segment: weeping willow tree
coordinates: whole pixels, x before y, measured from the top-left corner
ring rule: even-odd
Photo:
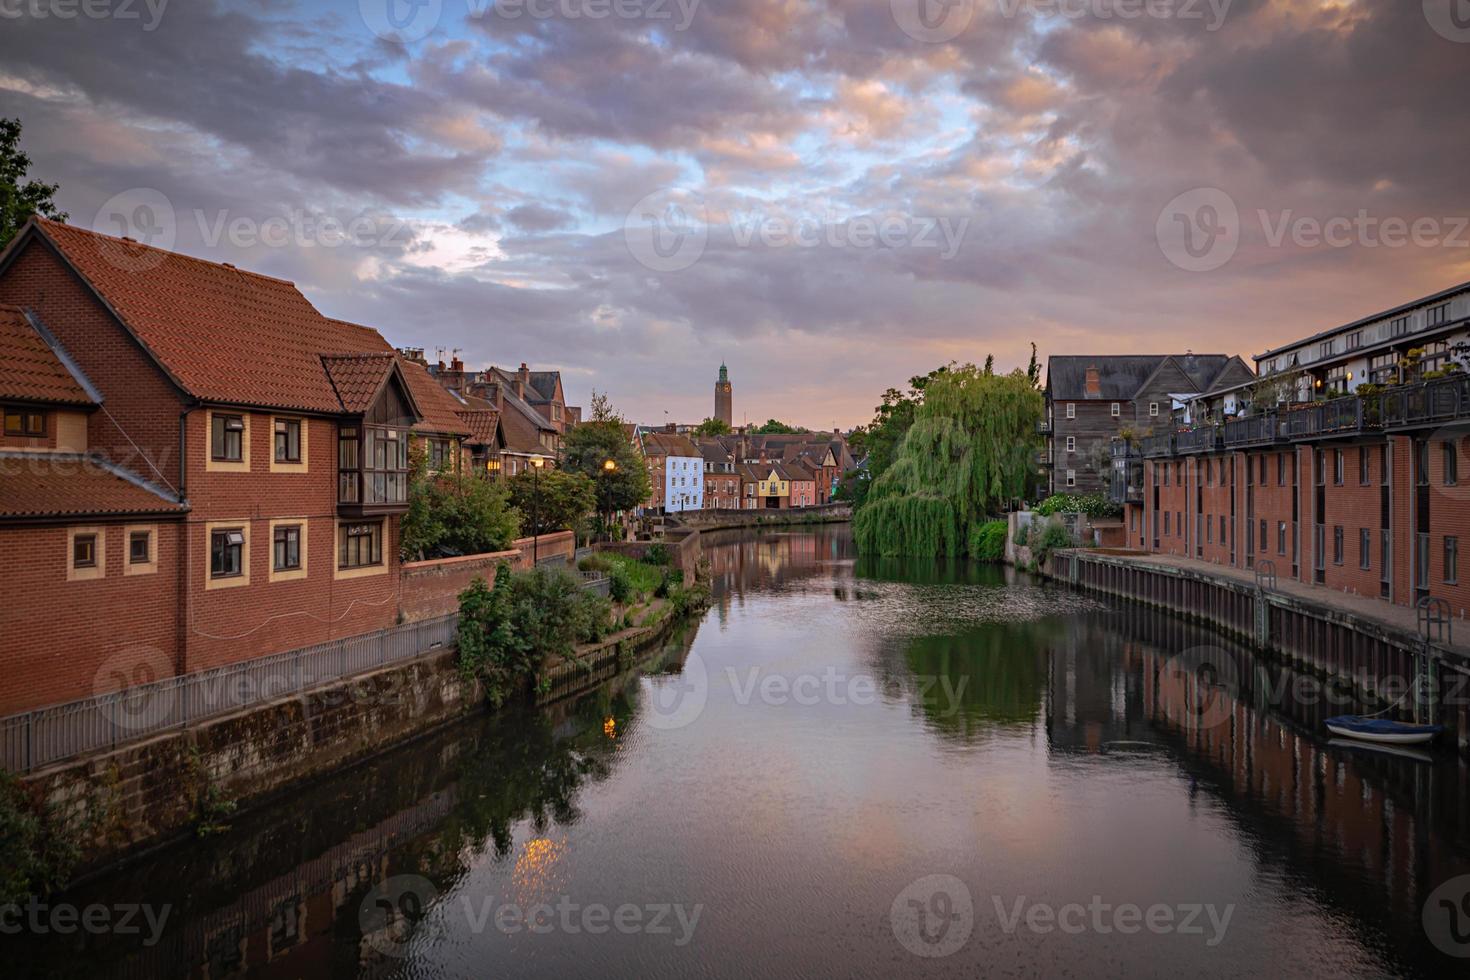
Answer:
[[[967,364],[936,375],[925,391],[915,417],[889,468],[873,482],[864,504],[854,516],[854,534],[861,552],[884,555],[959,556],[969,552],[971,532],[1011,499],[1023,495],[1034,472],[1037,424],[1043,413],[1043,399],[1032,378],[1020,370],[999,376]]]

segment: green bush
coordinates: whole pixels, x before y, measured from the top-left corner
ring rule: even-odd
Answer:
[[[78,857],[77,845],[53,832],[54,813],[39,812],[15,776],[0,769],[0,907],[23,902],[31,894],[44,895],[65,883]]]
[[[634,589],[629,574],[622,567],[609,569],[609,590],[610,598],[616,603],[626,605],[634,595]]]
[[[613,581],[613,590],[621,587],[616,583],[619,577],[624,579],[629,590],[627,598],[621,599],[614,595],[615,601],[625,603],[651,597],[658,588],[663,578],[662,568],[623,555],[609,552],[604,554],[611,568],[609,574]]]
[[[612,568],[611,564],[605,556],[600,554],[592,554],[581,559],[578,563],[579,570],[593,572],[607,573]]]
[[[1048,498],[1037,507],[1035,513],[1040,516],[1047,517],[1061,513],[1080,512],[1093,519],[1120,517],[1122,512],[1120,505],[1114,503],[1106,496],[1100,493],[1091,494],[1056,494]]]
[[[1004,520],[986,521],[972,529],[969,551],[972,558],[978,561],[989,562],[999,562],[1004,561],[1007,526]]]
[[[1053,518],[1043,522],[1033,521],[1029,541],[1034,560],[1039,563],[1045,563],[1054,550],[1073,547],[1073,542],[1070,534],[1064,524],[1059,519]]]
[[[671,556],[667,546],[661,543],[653,543],[647,548],[642,560],[646,563],[652,565],[665,566],[670,564]]]

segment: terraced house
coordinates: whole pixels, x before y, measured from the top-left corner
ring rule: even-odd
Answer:
[[[1116,446],[1119,464],[1137,468],[1139,479],[1119,481],[1114,497],[1124,504],[1129,542],[1136,547],[1247,569],[1273,566],[1278,576],[1409,606],[1428,596],[1444,599],[1457,617],[1470,611],[1470,573],[1461,552],[1470,539],[1470,377],[1465,368],[1470,336],[1470,284],[1462,284],[1297,340],[1257,355],[1253,377],[1185,397],[1170,429],[1142,440],[1138,447]]]
[[[438,469],[462,466],[465,426],[454,401],[418,366],[406,363],[375,329],[326,318],[289,282],[33,218],[0,257],[0,400],[6,405],[0,491],[0,547],[10,572],[0,627],[7,637],[0,676],[0,712],[77,698],[142,680],[194,671],[389,626],[397,616],[398,519],[406,508],[411,444],[421,439]]]

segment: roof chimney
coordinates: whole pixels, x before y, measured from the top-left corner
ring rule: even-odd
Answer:
[[[1085,391],[1086,397],[1100,397],[1101,393],[1100,377],[1099,372],[1095,365],[1091,365],[1086,369]]]
[[[452,372],[459,373],[463,372],[463,362],[456,356],[451,358],[450,369]]]

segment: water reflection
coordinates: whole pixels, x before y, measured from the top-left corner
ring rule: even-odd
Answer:
[[[715,580],[715,608],[645,671],[676,674],[694,650],[709,675],[708,705],[689,726],[666,731],[649,722],[650,678],[620,676],[590,696],[450,728],[240,819],[225,838],[177,846],[77,889],[68,902],[166,902],[175,909],[161,944],[141,949],[137,937],[76,935],[5,939],[16,973],[43,976],[464,976],[500,972],[548,976],[812,974],[873,977],[1009,973],[1442,975],[1457,964],[1428,945],[1418,919],[1430,890],[1470,868],[1466,771],[1447,753],[1408,758],[1327,743],[1320,719],[1343,708],[1301,695],[1292,678],[1206,630],[1124,604],[1106,604],[998,567],[857,558],[846,527],[707,536]],[[1003,930],[990,911],[991,899],[1085,900],[1096,893],[1125,901],[1178,897],[1236,905],[1229,941],[1208,950],[1177,937],[1033,934]],[[695,902],[707,908],[695,941],[680,949],[653,936],[525,935],[471,927],[460,908],[562,902]],[[887,916],[895,895],[918,877],[939,872],[960,876],[975,892],[975,934],[953,958],[920,961],[897,944]],[[733,691],[747,670],[871,677],[879,696],[871,703],[766,704]],[[424,913],[373,933],[359,916],[376,889],[418,879],[432,888]]]

